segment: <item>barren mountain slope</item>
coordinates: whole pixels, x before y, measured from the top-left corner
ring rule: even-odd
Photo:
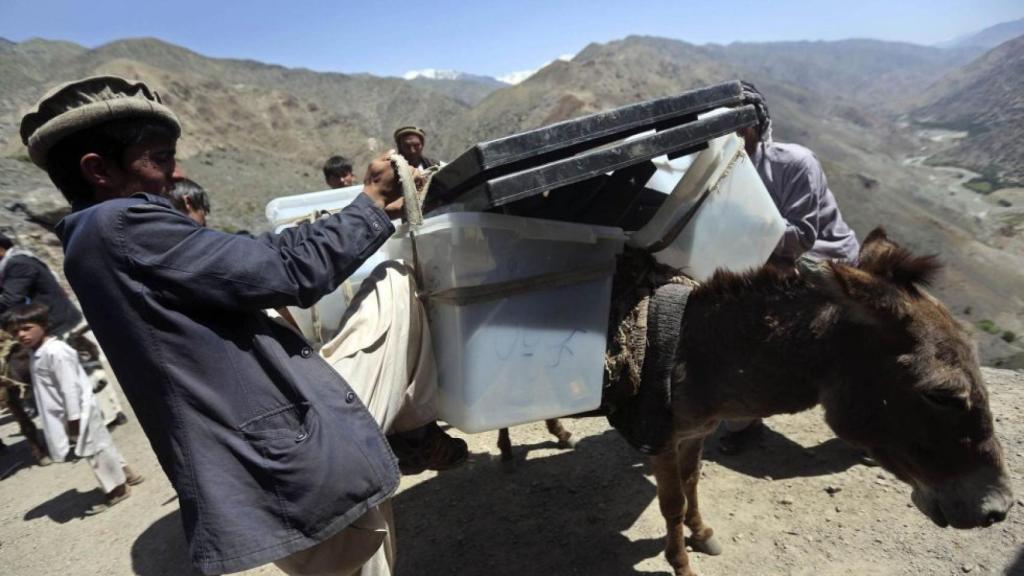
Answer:
[[[912,117],[920,123],[969,132],[958,144],[930,161],[939,164],[944,163],[967,167],[983,174],[994,184],[1024,185],[1024,136],[1021,131],[1024,126],[1024,36],[1020,36],[995,48],[964,68],[954,71],[930,88],[923,98],[924,104],[913,111]]]
[[[910,94],[915,94],[948,72],[970,61],[984,50],[974,47],[943,49],[904,43],[864,39],[853,39],[831,42],[817,41],[758,43],[735,43],[724,46],[713,45],[706,47],[714,56],[733,65],[745,74],[773,78],[777,81],[804,87],[831,100],[854,103],[873,109],[890,111],[901,109]]]

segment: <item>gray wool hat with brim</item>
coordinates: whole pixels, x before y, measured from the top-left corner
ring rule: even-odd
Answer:
[[[426,136],[426,131],[423,129],[416,126],[409,125],[398,128],[394,133],[393,136],[396,143],[404,136],[410,134],[416,135],[420,138],[422,142],[425,142]]]
[[[35,164],[45,169],[48,154],[54,145],[76,132],[115,120],[130,118],[151,118],[164,121],[174,128],[176,136],[180,134],[180,124],[175,114],[163,104],[158,93],[139,81],[129,80],[115,76],[97,76],[70,82],[56,87],[42,97],[32,110],[22,118],[20,133],[22,141],[27,147],[30,157]]]

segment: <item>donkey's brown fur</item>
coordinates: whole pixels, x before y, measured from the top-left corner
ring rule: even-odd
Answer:
[[[692,294],[684,318],[673,389],[674,437],[671,450],[652,459],[660,507],[667,524],[666,555],[677,576],[691,576],[682,527],[689,527],[693,549],[714,554],[720,551],[712,530],[701,518],[697,492],[703,439],[722,419],[758,417],[802,411],[822,402],[828,423],[838,436],[869,451],[878,462],[914,488],[913,502],[937,524],[964,528],[988,525],[1003,519],[1013,502],[1000,447],[995,437],[985,389],[969,336],[925,287],[940,267],[934,257],[919,257],[891,243],[880,228],[866,238],[858,267],[830,263],[817,272],[796,273],[767,268],[745,274],[719,273]]]

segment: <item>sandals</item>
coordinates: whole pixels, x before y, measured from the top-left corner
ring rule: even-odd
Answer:
[[[112,497],[108,497],[106,502],[95,504],[84,512],[84,516],[93,516],[105,512],[114,506],[125,500],[130,496],[130,492],[126,489],[122,494]]]
[[[135,486],[140,484],[145,481],[145,477],[141,474],[137,473],[126,465],[123,469],[126,479],[126,484],[129,486]]]

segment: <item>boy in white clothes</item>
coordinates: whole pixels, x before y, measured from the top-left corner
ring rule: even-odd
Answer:
[[[90,509],[86,514],[100,513],[127,498],[129,494],[129,485],[138,485],[144,478],[130,469],[121,456],[103,422],[102,415],[94,400],[91,383],[80,363],[78,353],[63,341],[47,334],[48,310],[44,304],[34,303],[11,309],[7,318],[8,330],[14,334],[22,345],[31,350],[31,375],[36,401],[48,447],[53,460],[59,462],[65,461],[73,450],[75,456],[86,458],[108,501]]]

